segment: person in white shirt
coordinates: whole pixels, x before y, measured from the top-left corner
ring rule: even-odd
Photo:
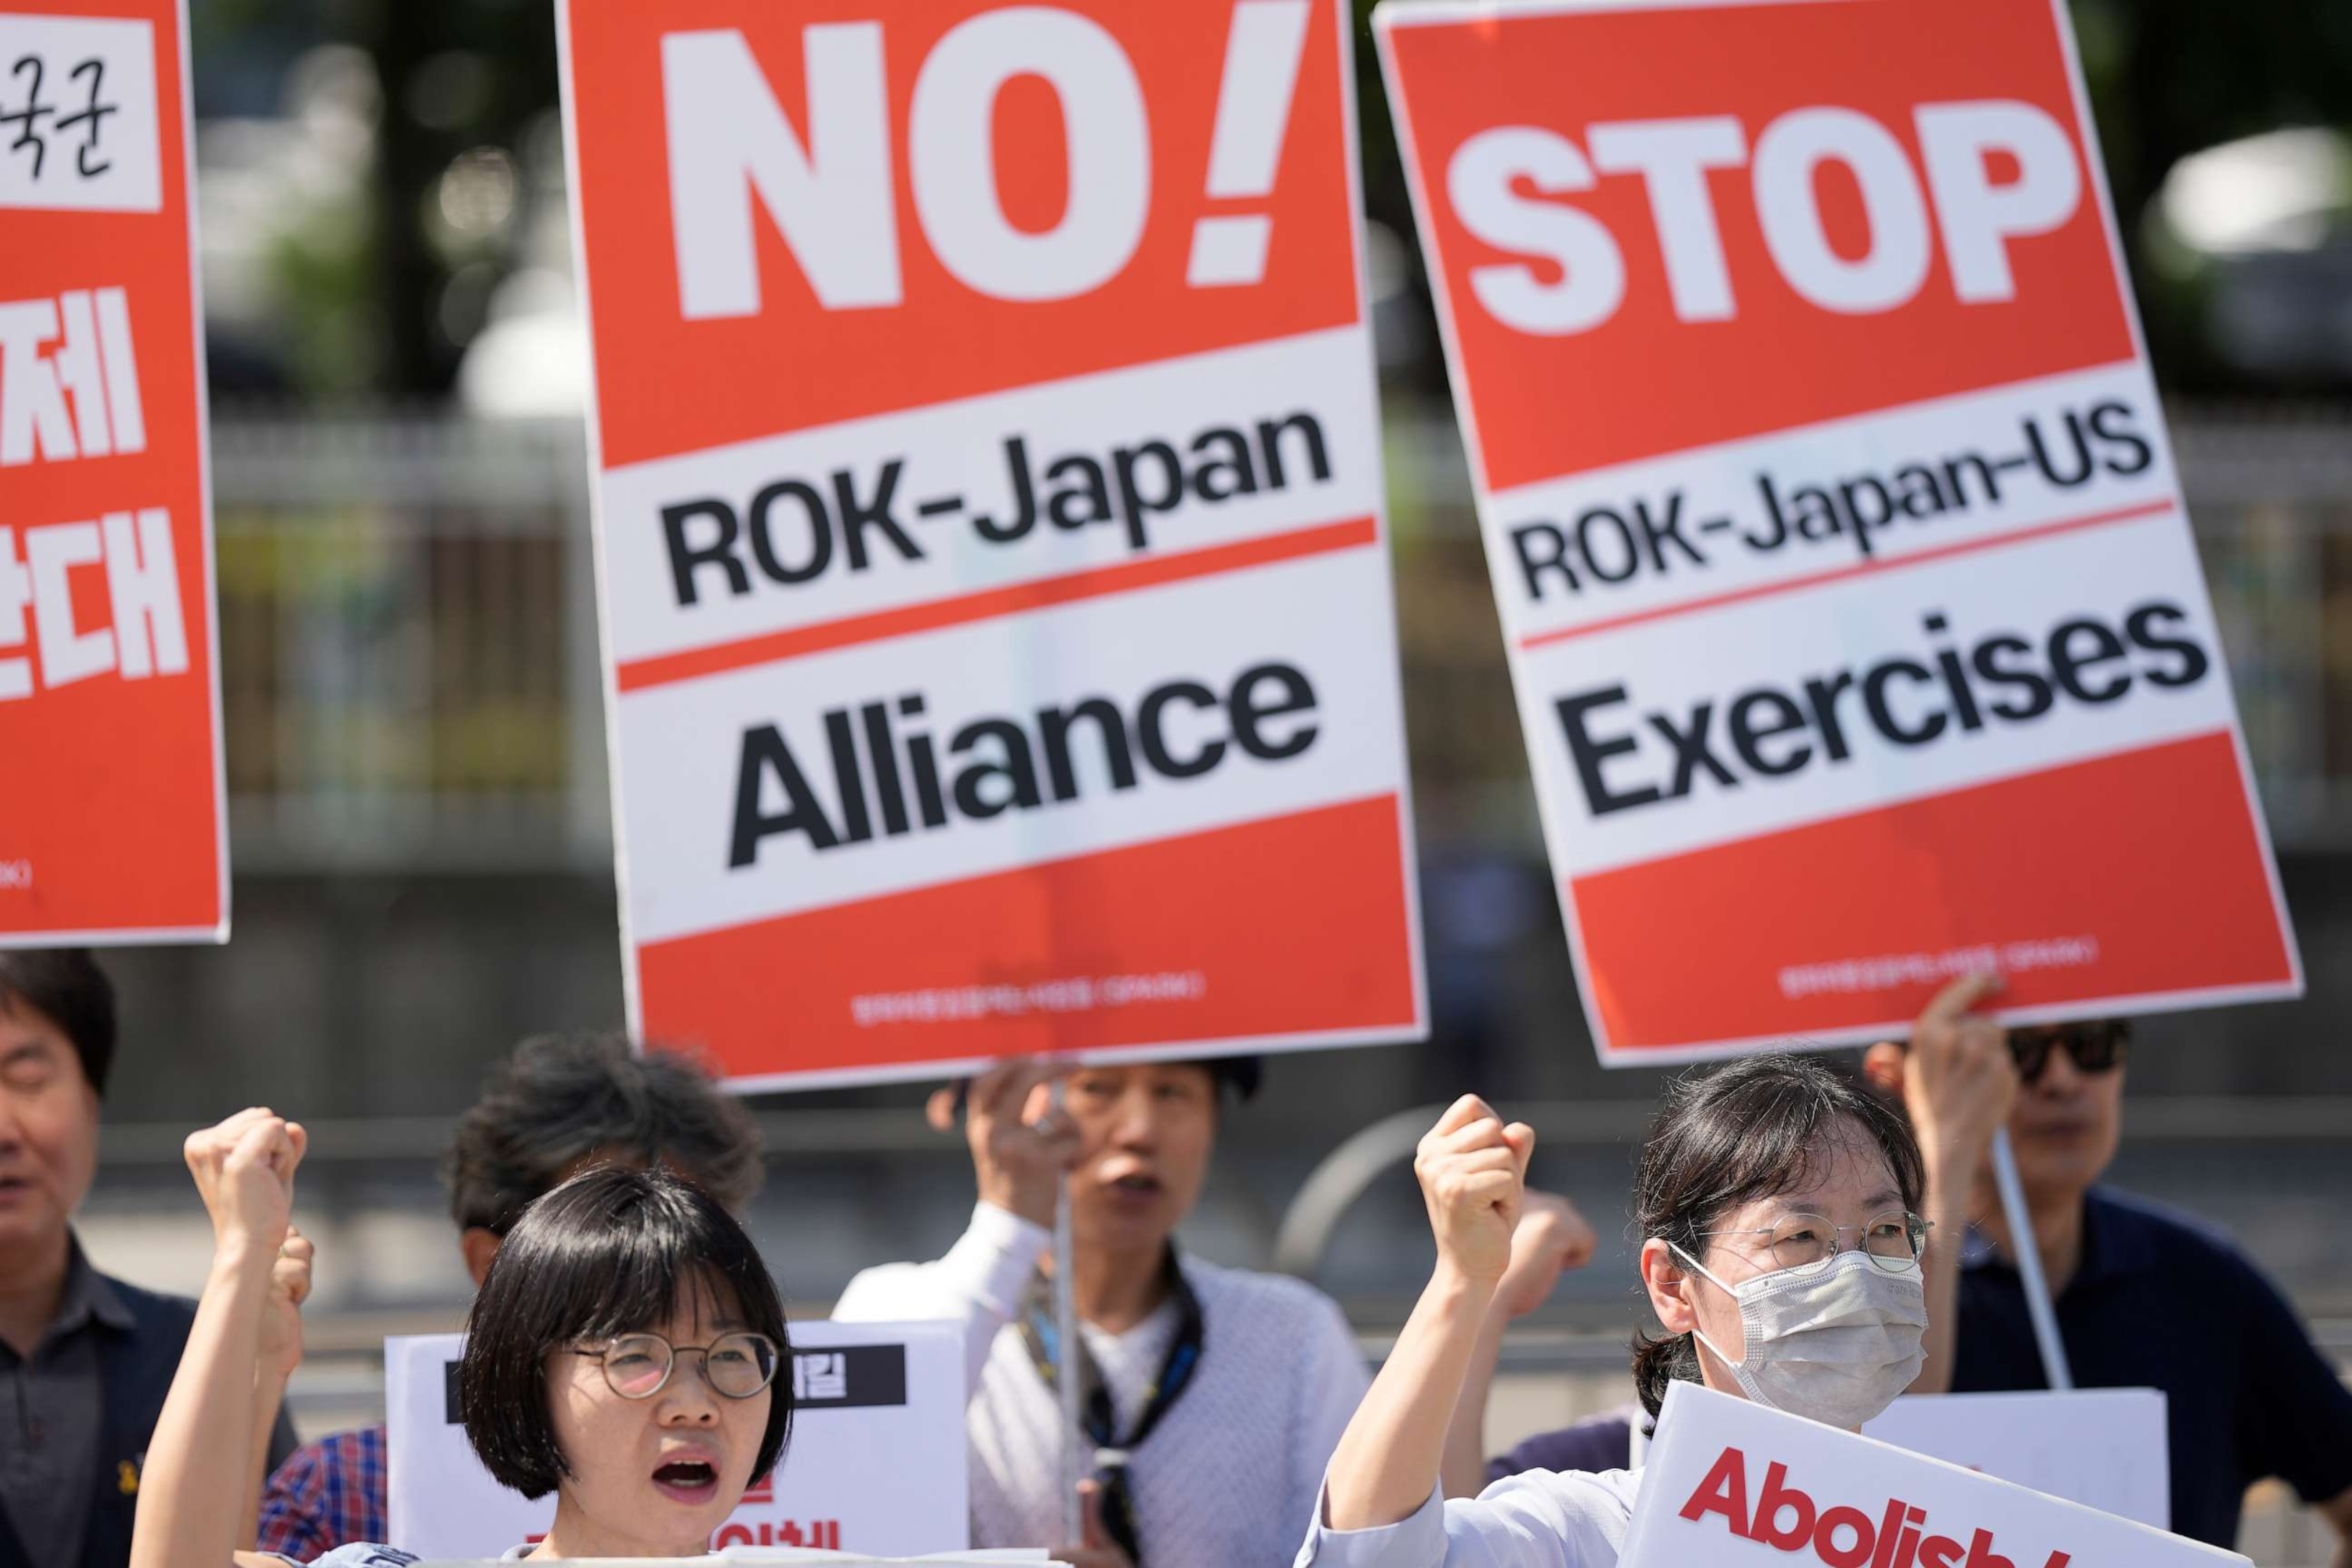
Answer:
[[[1907,1124],[1874,1093],[1822,1062],[1792,1056],[1758,1056],[1677,1081],[1670,1089],[1641,1157],[1633,1201],[1643,1286],[1665,1333],[1635,1339],[1634,1382],[1653,1421],[1671,1381],[1684,1379],[1851,1430],[1878,1414],[1910,1384],[1924,1361],[1924,1165]],[[1475,1500],[1444,1500],[1439,1480],[1446,1434],[1494,1295],[1509,1262],[1534,1134],[1469,1095],[1452,1107],[1421,1144],[1415,1165],[1439,1247],[1434,1275],[1336,1452],[1296,1564],[1339,1568],[1614,1568],[1633,1509],[1641,1472],[1528,1472],[1496,1482]]]
[[[1177,1248],[1173,1234],[1194,1205],[1207,1173],[1221,1114],[1221,1089],[1254,1092],[1259,1064],[1237,1059],[1076,1068],[1066,1076],[1064,1110],[1048,1109],[1052,1068],[1015,1063],[932,1098],[932,1124],[949,1129],[961,1097],[980,1194],[968,1232],[938,1261],[875,1268],[854,1279],[835,1307],[836,1320],[956,1319],[967,1329],[973,1543],[980,1548],[1054,1546],[1056,1558],[1087,1568],[1228,1568],[1281,1562],[1294,1547],[1336,1442],[1368,1384],[1366,1370],[1337,1304],[1301,1281],[1210,1265]],[[1087,1436],[1086,1540],[1066,1542],[1054,1314],[1047,1279],[1057,1176],[1068,1170],[1073,1215],[1073,1293],[1080,1326]]]

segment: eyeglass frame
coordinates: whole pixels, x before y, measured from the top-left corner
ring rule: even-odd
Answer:
[[[668,1341],[665,1335],[647,1330],[613,1336],[601,1350],[574,1345],[573,1352],[597,1362],[608,1388],[618,1397],[634,1403],[652,1399],[665,1389],[676,1371],[679,1354],[689,1352],[702,1356],[702,1381],[714,1395],[740,1403],[772,1388],[782,1366],[782,1349],[771,1338],[755,1331],[740,1330],[720,1334],[708,1345],[679,1345]],[[759,1385],[744,1394],[731,1394],[719,1387],[709,1372],[709,1356],[722,1342],[742,1338],[766,1346],[770,1353],[767,1373]],[[668,1352],[668,1361],[660,1379],[646,1393],[634,1394],[625,1392],[613,1381],[608,1356],[620,1342],[641,1339],[655,1341]]]
[[[1906,1209],[1886,1210],[1858,1226],[1838,1226],[1829,1221],[1828,1216],[1809,1211],[1796,1211],[1776,1226],[1694,1231],[1693,1235],[1703,1240],[1724,1236],[1769,1236],[1792,1220],[1817,1220],[1831,1232],[1830,1253],[1817,1263],[1792,1266],[1780,1263],[1769,1240],[1763,1249],[1773,1257],[1777,1267],[1769,1272],[1810,1276],[1830,1268],[1847,1250],[1858,1251],[1883,1273],[1900,1274],[1922,1267],[1925,1249],[1935,1222]],[[1842,1243],[1845,1232],[1864,1233],[1888,1214],[1901,1214],[1913,1248],[1908,1261],[1884,1258],[1869,1250],[1865,1243],[1849,1250]]]

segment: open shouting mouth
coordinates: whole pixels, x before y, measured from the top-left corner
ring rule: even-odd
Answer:
[[[656,1488],[672,1500],[689,1505],[709,1503],[716,1495],[719,1482],[718,1468],[712,1460],[699,1457],[679,1457],[665,1461],[651,1475]]]

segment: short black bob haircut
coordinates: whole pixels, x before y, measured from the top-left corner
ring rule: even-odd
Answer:
[[[755,1481],[772,1472],[787,1445],[793,1412],[791,1351],[782,1298],[748,1235],[718,1200],[671,1172],[599,1166],[568,1180],[526,1207],[505,1237],[470,1310],[457,1389],[460,1415],[475,1452],[497,1480],[533,1500],[548,1494],[571,1472],[552,1430],[546,1364],[551,1352],[629,1332],[656,1331],[667,1323],[684,1288],[733,1298],[743,1329],[765,1334],[778,1345],[781,1357],[764,1435],[751,1477]]]

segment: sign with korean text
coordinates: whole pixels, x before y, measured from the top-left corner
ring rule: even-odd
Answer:
[[[1985,1475],[1687,1383],[1671,1386],[1619,1561],[1622,1568],[2045,1568],[2129,1563],[2134,1568],[2218,1568],[2247,1558]]]
[[[649,1041],[708,1046],[739,1084],[799,1084],[929,1075],[1003,1055],[1052,1051],[1173,1055],[1404,1038],[1422,1032],[1412,868],[1372,362],[1360,276],[1347,8],[1339,0],[1224,0],[1177,6],[835,0],[783,7],[729,0],[562,4],[558,12],[595,371],[596,500],[631,1006]]]
[[[2300,972],[2155,390],[2130,304],[2064,9],[2052,0],[1601,3],[1385,4],[1375,21],[1435,293],[1549,850],[1591,1026],[1605,1061],[1690,1059],[1798,1037],[1830,1044],[1895,1032],[1958,973],[2000,971],[2004,1016],[2018,1021],[2299,994]]]
[[[0,0],[0,946],[226,940],[229,917],[200,314],[195,283],[184,10],[178,0]]]
[[[778,1382],[789,1377],[795,1405],[792,1441],[773,1475],[755,1484],[710,1542],[711,1550],[799,1547],[898,1557],[960,1551],[969,1545],[963,1349],[960,1329],[938,1323],[841,1325],[810,1321],[792,1324],[793,1353]],[[554,1497],[532,1500],[502,1488],[477,1458],[459,1423],[455,1378],[463,1335],[395,1337],[386,1340],[388,1529],[404,1549],[426,1557],[493,1557],[543,1534],[554,1516]]]

